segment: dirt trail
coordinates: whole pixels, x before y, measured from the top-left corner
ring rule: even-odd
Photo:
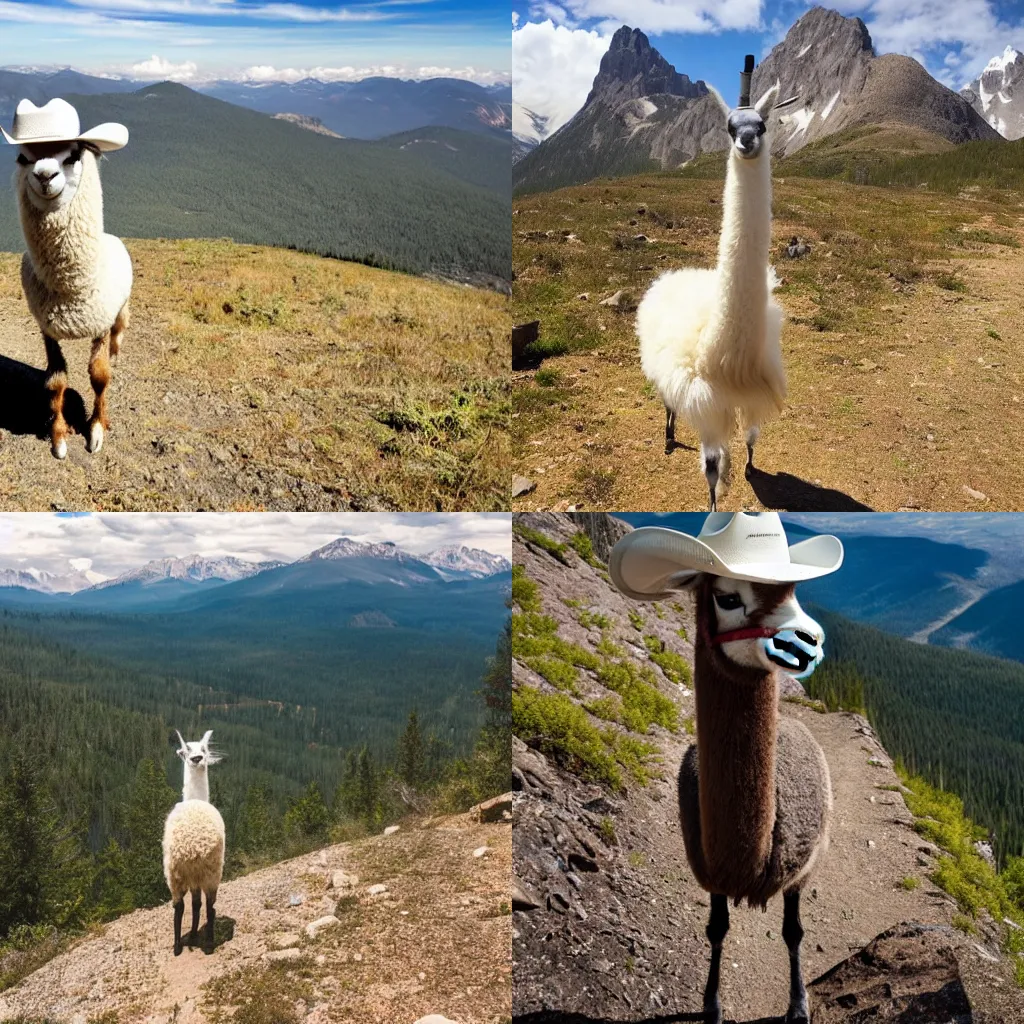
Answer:
[[[870,266],[890,216],[901,230],[923,232],[910,217],[945,219],[953,226],[929,236],[950,239],[965,230],[1024,242],[1024,222],[1017,199],[1001,207],[934,196],[792,179],[778,183],[772,259],[782,277],[801,277],[778,297],[785,311],[783,350],[790,385],[783,416],[764,427],[756,452],[757,472],[744,480],[745,449],[738,430],[733,445],[733,489],[718,507],[728,510],[855,511],[1024,509],[1024,483],[1019,472],[1020,438],[1024,436],[1024,294],[1018,285],[1024,272],[1024,249],[994,244],[946,245],[939,260],[909,259],[912,282],[903,283]],[[543,370],[557,375],[554,387],[536,386],[534,367],[513,376],[522,424],[513,470],[537,486],[514,502],[515,509],[706,510],[707,495],[691,428],[677,424],[677,450],[664,455],[664,409],[640,370],[632,307],[657,275],[668,268],[713,264],[718,225],[700,212],[717,210],[719,183],[625,180],[610,187],[526,197],[515,230],[554,229],[555,241],[517,241],[517,289],[524,299],[520,320],[539,316],[548,337],[559,335],[561,321],[591,339],[588,349],[544,361]],[[638,203],[687,212],[671,231],[637,214]],[[851,278],[881,281],[882,295],[840,297]],[[809,238],[813,251],[801,261],[779,255],[793,234]],[[629,235],[642,230],[658,236],[639,250],[629,247]],[[599,305],[619,289],[629,300],[622,311]],[[582,241],[559,244],[558,231],[577,231]],[[890,239],[891,260],[899,261],[899,242]],[[867,227],[875,204],[878,237]],[[822,310],[843,320],[821,325]],[[839,231],[851,217],[859,234]],[[616,214],[592,212],[601,201]],[[607,244],[612,231],[624,249]],[[832,216],[832,236],[820,226]]]
[[[0,996],[0,1021],[19,1014],[44,1016],[53,1021],[83,1022],[111,1011],[118,1024],[204,1024],[254,998],[267,1006],[282,1006],[310,1024],[359,1020],[363,1024],[397,1024],[438,1012],[461,1024],[498,1024],[510,1015],[509,875],[511,856],[511,824],[482,822],[472,813],[403,827],[397,833],[327,848],[224,884],[218,895],[217,947],[211,955],[189,948],[174,958],[171,906],[135,912],[108,924],[98,936],[85,939]],[[311,939],[304,930],[310,922],[332,914],[340,920]],[[338,871],[357,878],[356,884],[327,887]],[[378,883],[387,887],[382,895],[371,895],[367,890]],[[489,852],[474,858],[474,851],[485,845]]]
[[[692,737],[655,727],[652,734],[661,752],[664,777],[620,794],[583,781],[517,739],[513,758],[524,794],[515,809],[514,869],[517,883],[535,906],[515,913],[515,1011],[527,1020],[546,1020],[541,1011],[555,1010],[599,1020],[620,1021],[699,1011],[707,972],[709,896],[698,886],[687,863],[678,817],[675,774]],[[830,768],[835,804],[829,851],[802,899],[804,976],[808,983],[889,928],[903,921],[949,924],[957,906],[928,879],[937,850],[916,834],[889,757],[863,718],[847,713],[826,714],[784,700],[780,712],[803,721],[821,745]],[[598,642],[609,638],[639,664],[650,664],[638,637],[652,635],[692,663],[692,638],[694,624],[690,598],[654,605],[627,601],[613,590],[600,571],[567,552],[567,566],[516,537],[514,559],[540,587],[544,614],[555,617],[562,638],[596,651]],[[788,952],[781,938],[782,899],[775,897],[766,911],[730,907],[730,929],[724,945],[721,994],[725,1017],[742,1021],[776,1017],[788,1004]],[[999,958],[998,932],[979,925],[978,947],[967,949],[984,990],[1003,994],[1024,1021],[1024,994],[1013,988],[1008,965]],[[563,542],[577,529],[561,516],[525,516],[526,523]],[[664,691],[677,700],[681,720],[694,714],[692,690],[672,684],[655,668]],[[610,622],[603,635],[581,628],[566,600]],[[519,659],[513,676],[518,686],[552,688]],[[588,685],[581,703],[599,695]]]

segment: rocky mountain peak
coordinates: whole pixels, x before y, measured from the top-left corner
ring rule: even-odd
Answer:
[[[622,26],[613,36],[608,50],[603,57],[585,106],[599,100],[611,105],[620,104],[626,100],[658,95],[674,95],[693,99],[706,94],[708,89],[703,81],[692,82],[685,74],[680,74],[650,43],[648,38],[641,30]]]
[[[1024,54],[1012,46],[1007,46],[1003,52],[991,60],[978,78],[961,90],[961,96],[997,131],[1006,138],[1012,140],[1024,137]]]

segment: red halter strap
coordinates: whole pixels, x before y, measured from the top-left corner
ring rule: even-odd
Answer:
[[[747,639],[760,638],[770,638],[775,636],[779,630],[762,627],[748,627],[718,634],[711,638],[712,645],[719,645],[729,642]]]

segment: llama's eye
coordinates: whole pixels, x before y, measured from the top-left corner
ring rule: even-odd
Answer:
[[[18,154],[16,160],[19,165],[24,166],[28,166],[29,162],[28,158],[22,154]]]
[[[757,133],[759,136],[765,134],[766,128],[765,124],[761,123],[758,127]]]
[[[715,594],[715,601],[719,608],[723,610],[734,610],[742,607],[742,602],[738,594],[731,593],[725,594]]]
[[[77,160],[77,156],[74,154],[70,154],[63,162],[63,166],[70,166],[74,164]]]

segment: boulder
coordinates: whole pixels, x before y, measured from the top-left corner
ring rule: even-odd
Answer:
[[[479,804],[474,807],[472,813],[476,813],[482,823],[490,823],[504,820],[506,815],[511,815],[512,809],[513,794],[508,792]]]
[[[327,915],[311,922],[306,925],[306,933],[310,938],[314,938],[323,931],[338,925],[341,923],[339,919],[332,915]]]

